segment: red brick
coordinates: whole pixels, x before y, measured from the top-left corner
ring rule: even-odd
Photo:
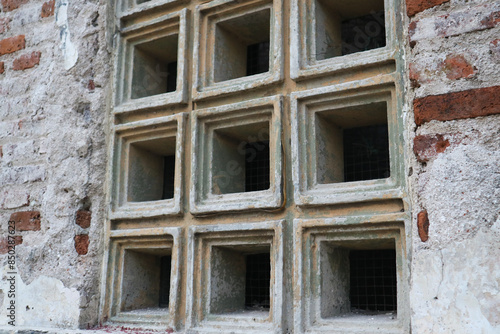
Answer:
[[[416,14],[425,10],[433,7],[450,1],[451,0],[408,0],[406,1],[407,11],[407,15],[410,17],[415,15]]]
[[[25,48],[25,36],[23,35],[19,35],[13,37],[4,39],[0,41],[0,56],[7,54],[12,53]]]
[[[91,211],[85,210],[78,210],[76,214],[76,224],[83,228],[89,228],[91,223]]]
[[[472,77],[475,73],[477,69],[473,66],[466,60],[464,56],[460,55],[448,55],[444,62],[440,66],[445,73],[448,79],[453,80],[457,80],[463,78],[468,78]]]
[[[16,212],[11,215],[9,221],[15,221],[15,229],[18,231],[36,231],[40,230],[40,211],[24,211],[20,212]]]
[[[488,28],[492,28],[496,26],[498,24],[500,24],[500,11],[497,11],[492,13],[487,17],[482,19],[481,22],[482,27],[487,29]]]
[[[421,86],[420,83],[420,72],[417,68],[415,64],[411,63],[409,65],[409,75],[410,83],[412,88],[417,88]]]
[[[440,153],[445,152],[446,148],[450,146],[449,140],[444,138],[442,134],[436,135],[419,135],[414,138],[414,142],[413,149],[418,161],[421,162],[427,162],[430,158],[435,156]]]
[[[26,54],[19,57],[14,60],[13,65],[13,70],[23,70],[31,68],[39,64],[41,55],[41,52],[40,52],[35,51],[30,54]]]
[[[91,91],[94,91],[95,89],[95,82],[93,80],[89,80],[87,88]]]
[[[89,240],[89,236],[85,234],[80,234],[82,235],[76,235],[74,238],[74,242],[75,248],[78,254],[80,255],[84,255],[88,253]]]
[[[3,74],[5,70],[4,66],[4,62],[0,62],[0,74]],[[0,156],[1,158],[1,154]]]
[[[427,212],[426,210],[425,210],[418,213],[417,218],[417,224],[419,236],[422,242],[426,242],[428,239],[429,225],[430,225]]]
[[[1,0],[3,11],[6,12],[11,11],[20,7],[21,5],[25,4],[30,1],[28,0]]]
[[[0,18],[0,34],[1,34],[8,31],[10,29],[10,25],[9,24],[11,20],[10,18]]]
[[[0,239],[0,254],[7,254],[9,250],[9,239],[8,237],[4,237]],[[14,246],[16,246],[22,244],[23,242],[22,236],[14,236]]]
[[[43,18],[44,18],[55,15],[54,14],[55,2],[55,0],[51,0],[47,2],[46,2],[42,5],[41,16]]]
[[[470,118],[491,115],[500,113],[500,86],[494,86],[492,87],[476,89],[459,92],[436,95],[419,98],[413,101],[415,121],[416,125],[421,125],[432,120],[445,121]]]

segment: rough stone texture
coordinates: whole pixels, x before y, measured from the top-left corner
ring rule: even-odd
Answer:
[[[55,0],[49,0],[51,1],[46,2],[42,5],[41,16],[43,18],[49,17],[54,15],[55,4]]]
[[[40,224],[41,224],[40,213],[39,211],[24,211],[20,212],[16,212],[11,214],[9,221],[15,221],[15,227],[16,231],[38,231],[41,229]]]
[[[91,223],[91,212],[87,210],[78,210],[76,214],[76,224],[83,228],[89,228]]]
[[[420,238],[422,242],[426,242],[428,239],[429,225],[430,225],[428,217],[427,211],[422,211],[418,213],[417,217],[417,221],[418,233]]]
[[[6,54],[12,53],[25,48],[25,36],[23,35],[18,35],[18,36],[7,38],[0,41],[0,56],[2,56]]]
[[[10,29],[10,25],[9,24],[11,20],[10,18],[0,18],[0,34],[2,34],[6,32]]]
[[[450,1],[451,0],[407,0],[406,3],[407,11],[407,15],[411,17],[420,12],[433,7]]]
[[[432,120],[445,121],[491,115],[500,113],[500,108],[497,107],[500,105],[500,86],[491,87],[446,94],[436,95],[415,99],[414,103],[415,121],[417,125],[421,125]]]
[[[75,249],[79,256],[80,255],[86,255],[88,252],[89,240],[89,236],[86,234],[81,234],[83,235],[79,235],[75,236],[74,240],[75,244]]]
[[[104,185],[106,165],[106,141],[105,125],[111,64],[110,47],[106,35],[107,0],[88,1],[63,0],[55,2],[54,15],[41,19],[41,10],[46,0],[32,0],[12,11],[0,12],[0,19],[9,21],[10,29],[0,36],[2,40],[14,37],[25,50],[12,53],[2,52],[1,61],[5,63],[5,72],[0,77],[0,144],[4,153],[0,160],[0,221],[0,237],[6,236],[8,218],[17,211],[39,211],[41,218],[40,230],[16,232],[23,237],[23,244],[16,248],[18,280],[18,326],[27,330],[45,328],[65,328],[51,331],[57,333],[93,326],[98,323],[101,269],[103,250],[102,224],[94,224],[85,230],[93,244],[84,257],[75,252],[74,237],[81,233],[81,227],[75,224],[75,212],[83,208],[90,209],[94,220],[104,222]],[[42,52],[40,64],[26,71],[12,71],[14,59],[33,52]],[[6,324],[6,304],[10,300],[4,295],[0,299],[0,333]],[[91,94],[87,87],[89,80],[95,81],[95,89]],[[7,256],[0,256],[1,272],[7,263]],[[0,289],[6,291],[3,284]]]
[[[40,63],[41,52],[35,52],[35,51],[30,54],[23,55],[18,58],[15,59],[13,63],[13,70],[23,70],[27,69],[32,68]]]

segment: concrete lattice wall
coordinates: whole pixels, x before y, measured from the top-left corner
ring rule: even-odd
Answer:
[[[0,245],[2,276],[0,287],[0,325],[8,329],[9,284],[8,249],[8,221],[16,221],[17,289],[16,325],[26,328],[84,328],[99,324],[101,265],[104,257],[105,187],[107,120],[110,105],[112,36],[107,32],[108,16],[108,1],[51,0],[47,2],[35,0],[1,0],[0,20]],[[413,333],[497,333],[500,329],[500,173],[500,32],[500,2],[496,0],[408,0],[406,21],[407,115],[416,115],[406,130],[408,159],[406,163],[413,214],[412,231],[406,231],[412,238],[410,290],[411,328]]]

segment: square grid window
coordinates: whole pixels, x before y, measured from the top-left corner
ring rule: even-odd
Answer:
[[[292,333],[367,333],[375,328],[382,333],[409,333],[407,238],[410,220],[404,170],[404,106],[401,74],[404,56],[397,43],[402,40],[401,2],[382,0],[211,0],[115,0],[114,82],[110,122],[108,212],[106,257],[101,320],[128,327],[153,328],[177,333]]]

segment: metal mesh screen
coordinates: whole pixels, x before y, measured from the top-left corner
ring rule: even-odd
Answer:
[[[370,311],[397,311],[396,255],[395,250],[354,250],[349,253],[350,267],[350,300],[352,309],[358,309]]]
[[[246,256],[246,271],[245,302],[245,306],[247,309],[256,310],[269,309],[270,305],[270,276],[271,272],[270,257],[270,253],[263,253],[259,254],[250,254]]]
[[[374,49],[386,46],[385,25],[383,21],[384,15],[384,11],[379,11],[366,15],[342,21],[341,25],[342,55]]]
[[[167,78],[167,92],[172,92],[176,90],[177,74],[177,62],[172,62],[167,64],[167,73],[168,71]]]
[[[387,124],[378,125],[349,129],[345,129],[343,133],[344,151],[344,182],[386,178],[390,176],[388,129]]]
[[[259,43],[250,45],[247,48],[247,76],[265,72],[269,71],[269,41]]]
[[[264,190],[269,189],[270,185],[270,160],[269,141],[264,142],[258,142],[250,143],[245,146],[245,192]]]
[[[175,168],[175,156],[165,156],[164,159],[164,169],[163,190],[162,199],[170,199],[174,197],[174,190]]]
[[[169,305],[170,283],[171,265],[171,256],[162,256],[161,259],[160,277],[159,303],[159,308],[167,308]]]

